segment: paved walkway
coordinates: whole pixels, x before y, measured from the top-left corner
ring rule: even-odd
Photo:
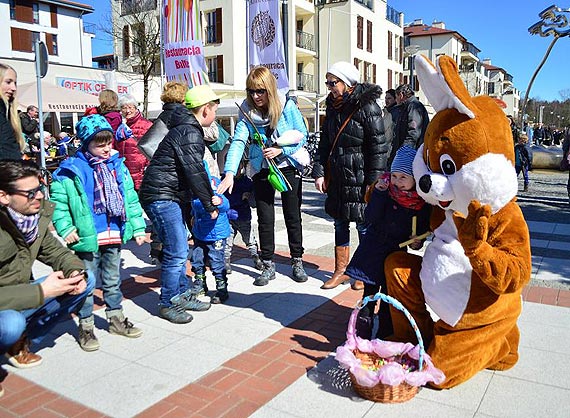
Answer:
[[[521,332],[520,361],[512,370],[505,372],[483,371],[463,385],[448,391],[423,390],[410,402],[395,405],[375,404],[355,397],[345,371],[334,361],[334,349],[344,342],[347,318],[360,295],[345,286],[327,292],[319,288],[333,268],[333,259],[322,254],[332,254],[332,223],[322,219],[320,195],[308,192],[307,205],[303,218],[307,249],[306,266],[311,279],[299,285],[287,277],[291,269],[287,257],[277,257],[277,279],[260,288],[252,286],[253,269],[243,250],[234,253],[234,271],[230,276],[230,298],[227,304],[214,306],[209,311],[195,314],[193,323],[175,326],[157,317],[157,270],[147,262],[148,248],[130,245],[123,251],[124,307],[126,315],[145,331],[141,339],[129,340],[107,333],[103,309],[98,310],[96,324],[102,349],[93,353],[84,353],[76,343],[76,323],[70,320],[58,326],[40,349],[45,362],[37,368],[18,370],[4,363],[1,368],[8,373],[3,383],[5,394],[0,400],[0,417],[28,416],[33,417],[270,417],[443,417],[567,417],[570,404],[570,366],[567,360],[567,343],[570,332],[570,291],[564,289],[570,276],[565,262],[570,256],[570,246],[559,233],[567,234],[570,224],[530,222],[533,252],[550,248],[552,252],[533,257],[533,283],[551,283],[549,287],[529,286],[524,293],[524,310],[519,322]],[[278,249],[285,251],[284,225],[278,223],[276,231],[281,240]],[[208,284],[215,288],[211,275]],[[36,266],[37,273],[46,270]]]

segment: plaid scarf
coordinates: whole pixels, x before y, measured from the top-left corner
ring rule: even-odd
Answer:
[[[400,206],[414,210],[420,210],[424,206],[425,202],[418,194],[415,190],[409,191],[405,191],[397,189],[394,185],[390,184],[389,187],[389,194],[392,199],[397,202]]]
[[[94,202],[93,207],[95,214],[102,214],[106,213],[109,217],[120,217],[123,222],[126,218],[123,199],[118,187],[116,179],[106,163],[109,160],[96,157],[86,151],[85,154],[88,160],[89,164],[94,170]]]
[[[18,212],[7,206],[8,213],[16,225],[17,229],[22,233],[27,244],[31,244],[35,241],[38,236],[39,232],[39,221],[40,215],[39,213],[32,215],[25,215]]]

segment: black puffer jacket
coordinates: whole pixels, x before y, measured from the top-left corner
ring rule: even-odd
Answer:
[[[208,175],[205,170],[203,159],[205,148],[202,128],[194,116],[182,105],[177,105],[171,115],[168,126],[170,130],[158,147],[145,172],[139,193],[140,201],[144,205],[161,200],[183,201],[190,202],[193,197],[197,197],[208,212],[212,212],[217,208],[210,202],[213,194]]]
[[[9,119],[9,112],[4,102],[0,97],[0,159],[13,159],[17,160],[22,158],[22,155],[18,141],[16,139],[15,133]]]
[[[366,187],[374,182],[382,171],[386,170],[388,153],[390,144],[385,135],[381,109],[376,101],[381,96],[382,90],[378,85],[364,83],[356,85],[354,91],[345,101],[344,106],[340,109],[334,109],[332,105],[332,96],[327,97],[327,107],[326,116],[319,145],[319,161],[314,164],[313,178],[323,177],[332,146],[339,128],[357,105],[359,109],[352,115],[351,119],[342,132],[330,157],[330,182],[328,186],[325,208],[326,212],[335,219],[360,222],[364,221],[364,210],[366,205],[364,201]]]
[[[405,144],[417,150],[421,144],[423,144],[425,134],[429,120],[429,116],[425,107],[414,95],[399,105],[401,108],[398,118],[395,122],[394,141],[390,152],[389,165],[390,165],[395,156],[397,150]]]

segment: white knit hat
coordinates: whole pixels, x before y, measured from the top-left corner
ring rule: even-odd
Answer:
[[[333,75],[343,81],[349,87],[354,85],[358,83],[360,79],[360,73],[358,69],[353,65],[348,62],[344,61],[340,61],[335,63],[329,68],[327,72]]]

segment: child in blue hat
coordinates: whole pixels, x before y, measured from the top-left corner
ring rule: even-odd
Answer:
[[[417,250],[422,247],[423,241],[415,238],[427,232],[429,228],[430,206],[416,193],[412,165],[417,151],[409,146],[402,146],[397,152],[391,166],[391,172],[378,180],[375,184],[365,211],[365,219],[369,226],[351,260],[345,273],[352,279],[361,280],[364,284],[363,297],[376,294],[380,289],[387,294],[384,262],[388,255],[396,251],[406,251],[406,245],[399,246],[408,242],[411,249]],[[361,309],[357,323],[357,331],[360,338],[370,339],[376,306],[376,302],[371,302]],[[389,305],[381,302],[378,313],[379,326],[376,338],[385,338],[393,333]]]
[[[116,150],[112,150],[113,131],[110,125],[103,116],[96,114],[82,118],[76,125],[76,133],[83,143],[75,156],[65,160],[55,172],[51,189],[51,200],[56,203],[53,220],[56,231],[96,277],[101,279],[110,333],[131,338],[141,337],[142,331],[134,326],[123,314],[120,271],[121,253],[121,245],[134,237],[139,246],[145,242],[145,222],[142,216],[143,212],[130,174]],[[79,344],[84,351],[93,351],[99,349],[99,343],[94,333],[93,293],[91,293],[79,311]]]

